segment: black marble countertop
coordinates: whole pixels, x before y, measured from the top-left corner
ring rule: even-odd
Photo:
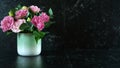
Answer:
[[[41,55],[40,55],[33,57],[24,57],[20,56],[13,50],[6,49],[2,49],[1,51],[0,49],[0,68],[120,68],[120,49],[116,49],[112,50],[108,49],[77,49],[73,50],[59,51],[42,51]]]

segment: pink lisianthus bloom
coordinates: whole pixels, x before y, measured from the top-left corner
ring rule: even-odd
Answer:
[[[22,30],[20,30],[20,26],[24,23],[25,23],[25,19],[19,19],[16,21],[15,22],[12,27],[11,29],[13,31],[11,32],[18,33]]]
[[[42,12],[41,15],[42,18],[45,23],[49,21],[50,19],[50,18],[46,13]]]
[[[27,16],[28,12],[28,10],[26,9],[21,9],[17,11],[16,10],[15,15],[16,15],[15,18],[18,19],[22,18],[26,16]]]
[[[40,12],[40,8],[36,7],[38,6],[31,5],[33,6],[30,6],[31,11],[35,13],[36,13]]]
[[[33,23],[35,27],[37,27],[40,32],[44,27],[44,21],[43,21],[41,16],[34,16],[31,21],[32,23],[32,25]]]
[[[10,16],[8,16],[4,17],[4,18],[1,22],[1,26],[0,27],[3,31],[4,32],[8,31],[9,30],[10,30],[14,23],[14,18]]]

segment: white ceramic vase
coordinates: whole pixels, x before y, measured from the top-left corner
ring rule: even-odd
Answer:
[[[40,54],[41,52],[41,39],[39,39],[37,43],[36,43],[34,35],[31,33],[18,33],[17,36],[17,51],[19,55],[24,56],[35,56]]]

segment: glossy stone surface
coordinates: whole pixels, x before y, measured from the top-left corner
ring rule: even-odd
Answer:
[[[57,52],[53,51],[48,51],[50,52],[46,51],[42,52],[42,54],[38,56],[30,57],[26,57],[18,56],[16,52],[13,51],[15,50],[3,49],[1,50],[0,51],[0,68],[9,68],[7,67],[12,68],[79,68],[77,67],[84,68],[119,68],[120,66],[120,53],[119,55],[120,50],[112,50],[96,49],[98,50],[92,49],[81,49],[77,50],[77,49],[73,51],[72,50],[70,51],[59,51],[61,52],[55,51]]]

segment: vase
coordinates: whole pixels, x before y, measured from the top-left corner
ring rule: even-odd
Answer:
[[[17,51],[19,55],[24,56],[35,56],[40,54],[41,52],[41,39],[37,40],[39,41],[37,43],[34,36],[32,33],[18,33],[17,36]]]

